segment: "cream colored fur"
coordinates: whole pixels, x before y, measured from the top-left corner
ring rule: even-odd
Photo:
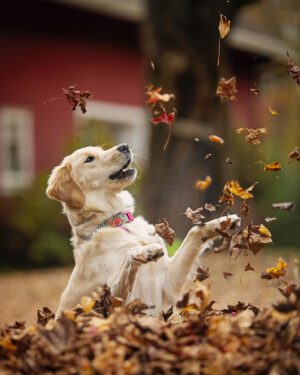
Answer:
[[[199,265],[201,256],[212,244],[211,239],[217,236],[215,229],[220,226],[220,222],[229,218],[225,217],[208,222],[205,226],[195,226],[190,230],[178,251],[173,257],[169,257],[163,239],[155,233],[154,226],[148,223],[141,215],[122,227],[105,227],[97,230],[97,226],[116,213],[129,211],[134,213],[134,200],[131,194],[123,189],[135,181],[136,171],[132,170],[128,176],[120,179],[113,180],[108,177],[121,169],[131,156],[131,151],[127,153],[118,151],[116,146],[107,150],[97,147],[86,147],[78,150],[64,159],[60,166],[54,168],[48,182],[47,194],[50,198],[62,201],[63,209],[69,220],[73,232],[72,241],[74,250],[75,266],[67,286],[62,295],[56,317],[60,317],[63,310],[73,308],[80,300],[83,295],[87,295],[96,290],[98,286],[108,285],[111,289],[113,295],[123,298],[127,302],[137,298],[152,307],[147,311],[154,315],[158,315],[177,302],[184,292],[187,281],[191,276],[194,268]],[[238,222],[239,218],[235,215],[228,216],[232,222]],[[89,156],[95,158],[90,162],[85,162]]]

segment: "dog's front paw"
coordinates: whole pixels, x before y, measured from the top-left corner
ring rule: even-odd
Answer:
[[[155,261],[162,257],[164,254],[163,248],[158,244],[152,244],[147,247],[140,250],[138,250],[132,255],[132,259],[137,262],[142,263],[146,263],[150,262]]]
[[[239,228],[241,224],[241,219],[238,215],[234,214],[233,215],[223,216],[219,218],[205,223],[204,228],[210,232],[214,233],[218,233],[218,231],[222,230],[227,232],[229,231],[233,231]]]

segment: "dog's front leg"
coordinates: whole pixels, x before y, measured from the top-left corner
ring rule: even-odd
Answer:
[[[58,319],[65,310],[71,309],[75,307],[79,303],[82,296],[90,294],[94,290],[96,290],[97,286],[94,281],[89,278],[85,277],[83,272],[80,272],[79,268],[76,265],[73,270],[69,280],[67,286],[63,292],[60,299],[59,306],[56,313],[55,319]]]
[[[226,220],[230,220],[233,226],[239,226],[240,219],[236,214],[219,218],[206,223],[204,226],[194,226],[189,232],[179,248],[173,257],[169,258],[168,269],[168,277],[167,279],[168,285],[176,296],[181,290],[196,262],[197,258],[205,253],[207,248],[213,245],[212,239],[219,236],[219,235],[216,229],[220,228],[221,222]]]
[[[155,244],[150,244],[136,247],[128,251],[121,269],[117,276],[110,280],[111,289],[112,295],[120,297],[126,301],[126,300],[133,289],[136,278],[137,273],[140,267],[144,264],[155,261],[164,255],[163,247],[159,244],[153,243]]]

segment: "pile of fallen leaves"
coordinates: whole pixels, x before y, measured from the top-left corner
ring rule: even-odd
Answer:
[[[253,305],[241,303],[219,310],[213,309],[213,302],[209,302],[207,289],[197,281],[193,289],[173,308],[163,314],[163,318],[157,318],[145,315],[144,310],[148,307],[137,300],[125,307],[120,300],[111,296],[109,289],[105,288],[92,299],[87,297],[73,311],[66,311],[60,321],[54,321],[54,314],[46,308],[39,312],[37,325],[26,327],[25,323],[19,322],[2,327],[0,331],[0,374],[7,374],[138,374],[298,374],[300,367],[300,288],[295,287],[285,298],[268,309],[260,310]]]

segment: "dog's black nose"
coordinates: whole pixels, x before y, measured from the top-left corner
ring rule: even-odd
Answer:
[[[127,144],[123,144],[119,146],[118,145],[117,150],[124,153],[128,153],[129,151],[129,146]]]

